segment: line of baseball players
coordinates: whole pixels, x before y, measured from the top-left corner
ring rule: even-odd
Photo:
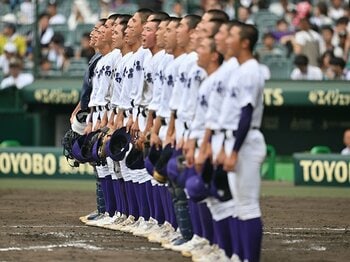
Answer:
[[[262,224],[259,204],[260,182],[260,167],[265,157],[266,147],[260,128],[263,111],[263,98],[264,78],[260,71],[258,63],[253,57],[253,50],[258,38],[258,31],[254,26],[228,20],[227,15],[220,10],[210,10],[202,16],[188,15],[182,18],[169,17],[166,13],[142,9],[132,16],[115,14],[99,21],[91,32],[91,44],[98,52],[91,60],[85,76],[81,101],[72,114],[71,122],[81,109],[89,112],[84,134],[88,134],[98,130],[105,130],[103,140],[98,146],[105,160],[96,165],[97,180],[98,212],[80,218],[87,225],[97,226],[134,233],[134,235],[148,237],[149,241],[162,243],[163,247],[178,251],[196,261],[259,261],[262,237]]]

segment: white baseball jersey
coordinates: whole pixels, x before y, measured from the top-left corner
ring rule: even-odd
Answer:
[[[112,83],[113,87],[113,90],[111,100],[111,104],[114,106],[119,106],[121,102],[121,97],[123,78],[123,73],[125,69],[126,71],[126,64],[128,61],[132,56],[132,52],[128,52],[130,53],[125,54],[116,65],[115,69]]]
[[[158,67],[164,58],[165,52],[163,49],[152,56],[148,56],[145,58],[144,65],[144,87],[142,91],[142,95],[140,105],[144,106],[148,106],[152,100],[152,98],[154,91],[154,85],[157,76],[156,73]]]
[[[253,112],[251,124],[251,127],[260,128],[263,114],[263,90],[265,81],[263,76],[260,72],[258,62],[254,59],[250,59],[244,63],[234,72],[232,72],[232,76],[229,84],[228,93],[222,103],[219,119],[219,127],[228,130],[237,130],[241,114],[241,109],[249,104],[251,104],[253,108]],[[251,72],[256,72],[255,74],[251,74]]]
[[[161,101],[162,91],[164,83],[164,72],[166,67],[170,64],[171,64],[174,59],[173,55],[167,54],[164,50],[157,53],[157,54],[161,52],[162,52],[162,56],[158,65],[154,70],[155,70],[153,74],[152,72],[152,77],[154,74],[153,83],[153,90],[152,99],[148,107],[150,111],[151,110],[158,111],[160,107]]]
[[[164,82],[164,84],[162,88],[161,103],[158,113],[159,116],[166,118],[170,118],[171,112],[171,110],[169,106],[169,103],[173,89],[175,84],[175,80],[177,76],[179,68],[182,64],[187,56],[187,54],[182,54],[173,60],[173,62],[166,67],[164,75],[165,75]]]
[[[177,110],[177,116],[181,121],[186,122],[190,122],[193,120],[196,109],[197,99],[199,87],[202,82],[207,76],[207,72],[196,64],[194,64],[190,70],[188,74],[188,78],[187,82],[182,91],[181,101]]]
[[[92,87],[93,87],[89,103],[89,107],[94,106],[104,106],[110,102],[112,92],[111,85],[112,87],[113,68],[114,70],[115,61],[121,59],[121,55],[120,50],[116,49],[102,57],[97,63],[94,71],[94,75],[92,79]]]
[[[193,52],[191,52],[184,57],[180,67],[179,65],[177,76],[176,76],[173,89],[169,103],[169,106],[171,110],[177,110],[179,106],[182,96],[182,92],[187,83],[188,79],[188,73],[193,65],[195,65],[198,58],[197,53]]]
[[[206,125],[205,123],[206,128],[213,130],[220,130],[218,121],[219,119],[222,102],[224,100],[228,87],[230,78],[232,74],[231,73],[238,69],[239,65],[236,58],[233,57],[228,60],[223,62],[223,63],[214,74],[215,74],[215,79],[213,87],[212,92],[209,97],[208,106],[208,110],[206,114]]]
[[[132,56],[132,58],[126,64],[126,69],[124,78],[122,91],[121,98],[121,108],[125,109],[129,109],[133,107],[132,103],[135,105],[139,105],[141,101],[142,92],[144,84],[144,74],[143,70],[144,62],[147,57],[152,55],[149,49],[145,49],[141,46]]]
[[[198,93],[194,118],[192,123],[190,127],[190,133],[189,138],[192,139],[202,139],[204,135],[205,129],[205,115],[208,108],[208,102],[212,87],[215,80],[215,75],[214,73],[210,75],[201,83]]]

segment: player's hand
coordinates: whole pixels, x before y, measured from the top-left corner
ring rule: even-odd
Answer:
[[[132,116],[130,116],[126,124],[126,131],[127,133],[131,132],[131,128],[133,124],[133,121]]]
[[[228,155],[225,159],[223,167],[225,171],[230,172],[231,172],[235,171],[236,163],[237,165],[238,155],[236,151],[233,151],[229,157]]]
[[[72,124],[76,114],[75,113],[74,111],[71,115],[70,120],[71,125]]]
[[[92,122],[89,122],[85,128],[84,130],[84,134],[88,134],[88,133],[92,132]]]
[[[136,119],[133,123],[131,127],[131,134],[133,137],[138,138],[140,129],[139,128],[138,120],[136,117]]]
[[[184,139],[182,136],[179,140],[179,141],[176,142],[176,149],[179,150],[177,149],[182,149],[184,146]]]
[[[151,134],[150,142],[151,146],[155,146],[157,150],[160,150],[162,146],[162,142],[158,135],[159,134],[157,134],[153,132]]]
[[[101,121],[100,126],[100,128],[104,128],[103,127],[107,126],[108,122],[104,117]]]
[[[174,133],[171,135],[167,134],[165,141],[165,145],[170,144],[171,144],[172,149],[175,145],[175,133]]]
[[[101,124],[101,120],[99,119],[97,119],[95,127],[94,126],[93,131],[95,131],[99,129],[100,129]]]
[[[195,148],[193,147],[186,149],[185,160],[186,158],[187,167],[191,168],[191,166],[192,168],[194,164],[194,160]]]
[[[225,152],[224,147],[222,147],[219,153],[216,158],[215,160],[214,158],[214,164],[217,165],[221,165],[219,164],[223,165],[225,161],[226,157],[226,153]]]

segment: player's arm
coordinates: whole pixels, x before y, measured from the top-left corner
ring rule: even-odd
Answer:
[[[172,111],[170,116],[170,120],[169,123],[166,138],[166,142],[164,143],[168,144],[170,143],[173,147],[175,143],[174,135],[175,131],[175,117],[176,111]]]
[[[238,128],[236,133],[236,137],[234,145],[232,151],[231,155],[229,156],[225,159],[224,168],[227,171],[234,171],[237,161],[238,157],[238,153],[245,139],[250,128],[252,117],[253,111],[253,107],[250,103],[241,109],[241,116],[239,121]]]
[[[158,149],[160,149],[162,146],[162,142],[159,137],[159,131],[161,127],[162,124],[161,123],[162,121],[160,117],[158,115],[155,120],[154,124],[151,130],[151,137],[150,142],[151,140],[151,145],[153,145]]]
[[[76,106],[71,115],[70,119],[70,123],[73,123],[73,120],[76,114],[81,108],[81,102],[79,102]]]

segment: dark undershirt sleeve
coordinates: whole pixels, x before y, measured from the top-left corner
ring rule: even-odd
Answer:
[[[251,104],[248,104],[248,105],[242,108],[241,111],[241,115],[236,135],[236,139],[234,144],[233,151],[239,152],[237,151],[239,151],[250,128],[250,126],[252,118],[253,108]]]

